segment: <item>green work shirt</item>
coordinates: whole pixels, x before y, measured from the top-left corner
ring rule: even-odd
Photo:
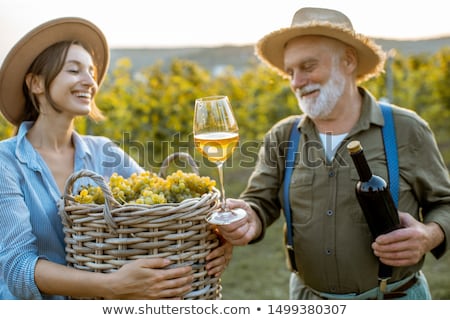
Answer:
[[[335,156],[331,162],[327,161],[320,137],[311,119],[305,116],[300,123],[301,138],[290,186],[290,197],[292,217],[295,257],[299,275],[307,285],[319,291],[333,293],[360,293],[377,286],[378,260],[371,249],[372,237],[355,194],[355,186],[359,178],[345,145],[352,140],[360,140],[373,173],[389,181],[381,129],[384,119],[376,101],[366,90],[359,88],[363,101],[360,119],[337,148]],[[433,221],[440,225],[445,234],[446,240],[432,252],[438,258],[449,248],[450,234],[450,182],[448,172],[428,124],[414,112],[398,107],[392,107],[398,147],[400,181],[399,210],[405,212],[426,223]],[[283,206],[283,184],[285,157],[285,149],[288,143],[290,130],[296,117],[292,116],[277,123],[266,135],[259,153],[258,162],[241,197],[251,205],[263,221],[263,233],[257,241],[264,237],[264,230],[279,217]],[[422,268],[423,259],[417,265],[395,268],[390,282],[400,280]]]

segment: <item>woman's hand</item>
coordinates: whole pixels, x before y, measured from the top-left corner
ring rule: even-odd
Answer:
[[[116,272],[107,275],[111,278],[107,282],[109,289],[109,293],[104,297],[108,299],[181,299],[181,297],[192,289],[191,285],[193,280],[192,269],[190,266],[164,269],[172,263],[170,260],[161,258],[153,258],[151,259],[140,259],[126,264]]]

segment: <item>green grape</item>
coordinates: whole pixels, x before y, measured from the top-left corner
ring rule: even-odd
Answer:
[[[126,179],[115,172],[108,181],[108,185],[115,199],[122,204],[144,204],[148,205],[164,203],[179,203],[186,199],[199,197],[204,194],[212,191],[217,183],[209,177],[201,177],[194,173],[186,173],[180,170],[178,170],[165,178],[160,177],[156,174],[149,171],[145,171],[139,174],[135,173]],[[89,185],[87,186],[82,186],[78,194],[74,197],[77,202],[82,203],[89,203],[104,204],[104,196],[100,187]]]
[[[74,197],[75,201],[76,201],[79,203],[84,204],[93,203],[93,198],[90,194],[89,196],[89,192],[87,188],[85,188],[81,190],[79,194]]]

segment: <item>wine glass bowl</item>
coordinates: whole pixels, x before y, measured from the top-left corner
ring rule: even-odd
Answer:
[[[244,209],[235,209],[231,210],[226,207],[226,202],[223,178],[223,165],[228,158],[234,153],[239,141],[239,129],[233,113],[232,107],[227,96],[211,96],[196,99],[195,104],[193,128],[195,148],[207,159],[216,165],[218,169],[221,192],[221,205],[219,209],[212,212],[206,217],[207,221],[213,224],[228,224],[241,219],[247,215]]]

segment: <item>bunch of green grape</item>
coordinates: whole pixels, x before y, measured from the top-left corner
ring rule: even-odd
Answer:
[[[104,196],[102,191],[100,187],[98,186],[88,185],[86,186],[82,186],[81,190],[80,190],[79,194],[74,197],[77,202],[82,203],[104,203]]]
[[[184,199],[200,197],[202,194],[210,192],[215,185],[215,181],[210,179],[209,177],[201,177],[194,173],[185,173],[179,170],[172,174],[167,177],[165,183],[165,190],[164,194],[168,202],[175,203],[182,202]]]
[[[186,199],[199,197],[204,194],[212,191],[216,185],[216,181],[206,176],[200,176],[194,173],[188,173],[178,170],[170,175],[165,179],[152,172],[146,171],[138,174],[134,173],[129,178],[125,178],[115,173],[109,179],[108,185],[115,199],[121,204],[146,204],[148,205],[166,203],[179,203]],[[89,203],[104,204],[104,198],[102,190],[98,186],[88,185],[81,187],[79,193],[73,198],[79,203],[85,204]]]

